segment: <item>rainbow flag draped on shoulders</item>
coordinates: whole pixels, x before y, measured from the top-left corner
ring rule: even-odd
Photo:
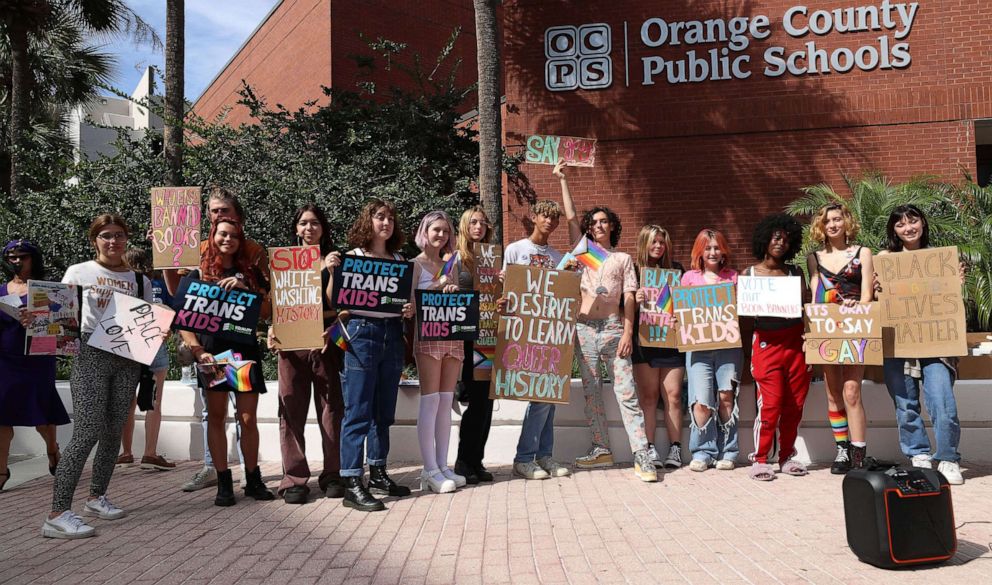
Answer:
[[[584,235],[571,253],[577,260],[590,269],[597,270],[605,263],[610,254],[607,250]]]

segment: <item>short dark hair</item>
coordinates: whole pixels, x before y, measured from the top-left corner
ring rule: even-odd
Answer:
[[[903,250],[903,243],[895,232],[895,225],[901,220],[911,217],[919,218],[923,224],[923,228],[920,240],[920,248],[929,248],[929,224],[922,210],[912,204],[905,204],[896,207],[891,212],[887,223],[886,230],[887,240],[886,247],[889,252],[898,252]]]
[[[752,253],[755,259],[760,260],[764,259],[775,231],[781,230],[787,235],[788,250],[782,260],[786,262],[792,260],[800,250],[802,243],[802,226],[793,216],[783,213],[777,213],[764,217],[755,227],[752,239]]]
[[[601,212],[606,214],[612,228],[610,235],[610,244],[612,248],[618,244],[622,230],[622,226],[619,216],[612,210],[608,207],[602,206],[596,206],[586,211],[583,215],[581,222],[581,229],[584,235],[591,238],[589,231],[592,225],[594,215]]]

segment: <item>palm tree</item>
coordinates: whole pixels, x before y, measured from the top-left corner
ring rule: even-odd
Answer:
[[[477,44],[478,80],[479,141],[480,155],[479,178],[480,199],[493,224],[493,242],[502,244],[502,145],[500,79],[500,66],[501,54],[498,32],[497,10],[498,0],[474,0]]]
[[[163,136],[165,158],[167,167],[165,185],[170,186],[181,186],[183,182],[182,170],[183,156],[183,123],[185,114],[184,85],[184,0],[168,0],[166,10],[165,83],[164,131]]]

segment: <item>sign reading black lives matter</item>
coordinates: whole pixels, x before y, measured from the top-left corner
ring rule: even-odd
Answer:
[[[479,297],[476,291],[446,293],[441,291],[423,290],[416,290],[417,318],[417,330],[420,341],[455,340],[476,340],[479,334]]]
[[[335,268],[332,295],[334,306],[338,309],[374,311],[384,313],[401,313],[403,305],[409,302],[412,288],[413,270],[411,262],[350,255],[345,255],[340,265]]]
[[[504,289],[506,301],[506,314],[500,316],[493,373],[490,388],[490,399],[503,398],[535,402],[568,403],[577,316],[580,306],[580,276],[573,272],[512,265],[507,267]]]
[[[255,343],[257,327],[261,309],[262,295],[241,289],[225,290],[216,284],[186,277],[180,283],[178,292],[174,298],[173,308],[177,311],[173,328],[225,338],[240,343]]]

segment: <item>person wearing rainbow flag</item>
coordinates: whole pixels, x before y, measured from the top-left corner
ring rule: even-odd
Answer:
[[[561,161],[554,168],[552,173],[559,178],[562,191],[565,215],[568,222],[570,239],[577,244],[573,254],[584,267],[581,274],[581,301],[575,342],[585,394],[585,415],[592,432],[592,446],[587,454],[576,458],[575,467],[581,469],[608,467],[614,465],[602,393],[602,363],[607,367],[634,459],[634,474],[645,483],[657,481],[656,468],[648,452],[649,442],[645,429],[645,416],[639,403],[634,382],[632,361],[634,322],[636,309],[635,296],[638,285],[633,259],[627,254],[614,250],[622,232],[621,220],[609,207],[595,207],[585,212],[579,221]]]
[[[849,306],[871,302],[873,297],[873,267],[871,249],[853,243],[861,228],[845,204],[836,202],[822,207],[813,219],[810,229],[810,238],[824,246],[822,250],[812,252],[806,259],[814,303],[835,303]],[[852,468],[861,468],[865,465],[867,422],[861,395],[861,387],[864,371],[864,365],[825,365],[823,367],[827,396],[829,421],[833,430],[837,451],[830,473],[844,474]]]

